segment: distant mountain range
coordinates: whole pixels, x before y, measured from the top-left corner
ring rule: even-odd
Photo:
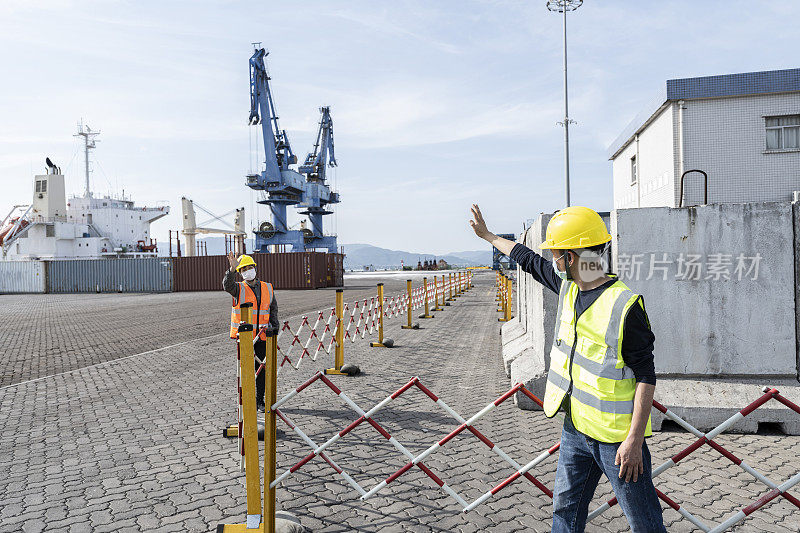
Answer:
[[[359,270],[370,265],[376,268],[399,268],[402,261],[405,266],[415,267],[418,261],[444,259],[448,264],[456,266],[490,266],[492,257],[491,250],[452,252],[442,255],[391,250],[366,244],[344,244],[345,260],[345,268],[349,270]],[[208,255],[221,255],[225,253],[224,237],[206,237],[196,239],[205,243]],[[252,251],[254,242],[247,238],[246,245],[248,251]],[[162,243],[160,252],[166,254],[166,248]],[[186,255],[184,249],[182,255]]]
[[[344,261],[345,269],[352,270],[359,270],[369,265],[379,268],[399,268],[402,261],[405,266],[415,267],[419,261],[444,259],[448,264],[456,266],[490,266],[492,257],[491,250],[452,252],[442,255],[392,250],[365,244],[344,244],[345,259]]]

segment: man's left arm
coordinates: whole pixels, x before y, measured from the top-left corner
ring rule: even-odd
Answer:
[[[655,386],[647,383],[639,382],[636,386],[631,426],[627,438],[618,447],[615,464],[620,465],[619,477],[627,482],[631,481],[636,482],[639,476],[644,470],[642,454],[645,430],[652,406]]]
[[[642,300],[632,306],[625,319],[622,349],[622,356],[626,365],[633,371],[636,382],[633,411],[630,429],[627,436],[618,449],[615,464],[620,465],[619,477],[628,481],[637,481],[644,468],[642,456],[644,437],[652,406],[656,380],[653,349],[655,338],[650,328],[650,324]]]

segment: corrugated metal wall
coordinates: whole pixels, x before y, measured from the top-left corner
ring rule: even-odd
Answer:
[[[325,254],[314,252],[302,252],[298,253],[257,253],[251,254],[257,265],[258,278],[273,284],[276,289],[315,289],[327,286],[327,264]],[[174,270],[174,291],[197,291],[222,290],[222,278],[229,265],[226,256],[199,256],[191,257],[173,258]]]
[[[330,254],[326,254],[327,258],[327,287],[342,287],[344,284],[343,279],[344,269],[343,264],[344,254]]]
[[[19,293],[44,293],[46,289],[46,272],[43,261],[0,261],[0,294]]]
[[[200,256],[198,257],[164,258],[0,262],[0,293],[71,293],[104,292],[157,292],[222,290],[221,281],[228,264],[226,256]],[[332,286],[343,287],[343,255],[317,252],[252,254],[256,262],[259,279],[271,282],[276,289],[313,289]]]
[[[172,258],[145,258],[129,259],[120,259],[47,261],[47,292],[55,293],[114,292],[171,292],[173,287]]]

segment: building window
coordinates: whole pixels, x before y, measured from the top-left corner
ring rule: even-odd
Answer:
[[[800,115],[789,115],[777,117],[766,117],[766,150],[800,149]]]
[[[633,185],[637,183],[637,162],[635,154],[631,159],[631,185]]]
[[[54,225],[50,224],[47,224],[45,230],[45,236],[48,237],[54,237],[55,235],[55,230]]]

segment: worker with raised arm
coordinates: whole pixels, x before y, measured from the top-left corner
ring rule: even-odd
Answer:
[[[651,459],[645,438],[651,435],[650,413],[656,381],[653,351],[654,338],[641,296],[633,292],[613,274],[607,274],[602,258],[612,238],[600,216],[587,207],[568,207],[556,213],[549,222],[541,249],[550,251],[553,260],[548,260],[525,246],[499,237],[488,230],[478,205],[473,204],[471,226],[476,234],[513,260],[535,280],[559,295],[555,329],[544,399],[544,415],[552,418],[561,408],[565,414],[553,498],[553,533],[584,532],[590,503],[601,476],[606,475],[634,533],[665,532],[660,504],[652,480]]]
[[[255,261],[248,255],[242,255],[237,259],[232,251],[227,255],[230,267],[225,273],[223,280],[223,289],[233,297],[230,326],[230,339],[238,339],[238,327],[241,320],[241,304],[246,303],[252,303],[252,323],[254,327],[254,349],[256,357],[263,361],[266,356],[266,329],[272,329],[277,330],[279,328],[277,304],[272,285],[257,278]],[[259,412],[264,412],[265,378],[266,372],[262,371],[256,377],[256,404]],[[236,271],[240,274],[244,281],[236,281]],[[259,364],[256,360],[255,367],[258,371]]]

